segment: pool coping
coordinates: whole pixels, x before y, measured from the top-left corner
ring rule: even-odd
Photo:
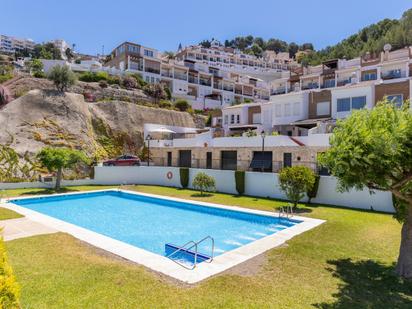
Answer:
[[[288,240],[295,236],[321,225],[325,220],[297,216],[293,216],[292,220],[298,220],[302,222],[270,235],[259,239],[235,249],[224,253],[215,257],[211,263],[201,263],[193,270],[186,269],[166,257],[154,253],[78,226],[40,213],[12,203],[0,203],[0,206],[17,212],[25,216],[29,219],[38,222],[62,232],[67,233],[85,242],[97,247],[171,277],[190,284],[196,283],[222,272],[278,246],[282,245]],[[65,195],[93,194],[91,193],[113,191],[173,201],[189,203],[197,205],[246,213],[275,217],[280,215],[276,212],[271,212],[205,202],[177,198],[114,188],[115,189],[107,189],[88,191],[36,196],[12,198],[6,199],[6,201],[24,199],[41,198]]]

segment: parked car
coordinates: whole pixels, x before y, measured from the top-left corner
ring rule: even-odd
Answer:
[[[115,159],[108,160],[103,162],[103,165],[106,166],[140,166],[140,162],[141,162],[139,158],[135,156],[129,155],[123,155],[119,157],[118,157]]]

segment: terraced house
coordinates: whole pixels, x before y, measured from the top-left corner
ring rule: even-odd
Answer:
[[[139,73],[148,83],[156,83],[160,82],[168,86],[175,98],[187,99],[195,109],[208,109],[221,108],[238,103],[251,101],[258,102],[268,101],[270,96],[270,81],[279,77],[293,65],[293,61],[283,55],[277,59],[276,55],[269,54],[264,58],[259,58],[241,53],[233,49],[229,49],[222,46],[215,40],[210,48],[205,48],[198,46],[191,46],[178,51],[174,59],[166,58],[157,50],[129,42],[124,42],[112,51],[110,60],[106,63],[107,67],[118,69],[124,72]]]

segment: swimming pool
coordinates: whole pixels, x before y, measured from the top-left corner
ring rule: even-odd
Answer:
[[[238,249],[288,229],[301,225],[304,220],[280,218],[274,214],[268,215],[257,212],[233,210],[228,207],[204,203],[193,202],[116,190],[104,190],[104,191],[18,199],[8,201],[20,209],[26,209],[36,214],[41,214],[90,231],[155,254],[164,258],[171,252],[167,244],[173,245],[178,247],[190,241],[197,241],[207,236],[211,236],[214,240],[214,256],[228,256],[228,252],[234,252]],[[211,242],[205,241],[199,245],[198,252],[207,255],[211,255]]]

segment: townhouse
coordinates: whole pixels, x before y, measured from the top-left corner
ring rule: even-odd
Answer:
[[[268,101],[270,97],[270,85],[268,81],[279,77],[282,73],[287,71],[291,65],[283,55],[279,60],[273,55],[267,57],[268,61],[251,55],[247,55],[234,50],[225,48],[214,42],[211,48],[203,48],[199,46],[193,46],[182,49],[177,52],[175,59],[166,58],[157,50],[130,42],[124,42],[114,49],[111,54],[110,59],[105,65],[111,68],[117,69],[127,73],[139,73],[148,83],[163,83],[171,89],[173,97],[187,99],[192,105],[194,109],[210,109],[221,108],[235,104],[253,101]]]
[[[403,102],[409,100],[412,92],[412,47],[391,51],[387,45],[386,50],[376,55],[368,54],[351,60],[339,59],[326,61],[317,66],[291,68],[288,74],[283,73],[280,78],[271,81],[271,94],[270,101],[260,105],[262,115],[259,128],[269,132],[276,132],[282,135],[299,136],[322,132],[327,134],[332,131],[335,121],[347,117],[354,110],[365,108],[371,109],[380,101],[386,97],[396,105],[401,106]],[[240,107],[223,108],[222,115],[226,115],[229,120],[234,113],[236,121],[236,112]],[[222,127],[226,135],[232,135],[232,123],[223,121]]]

